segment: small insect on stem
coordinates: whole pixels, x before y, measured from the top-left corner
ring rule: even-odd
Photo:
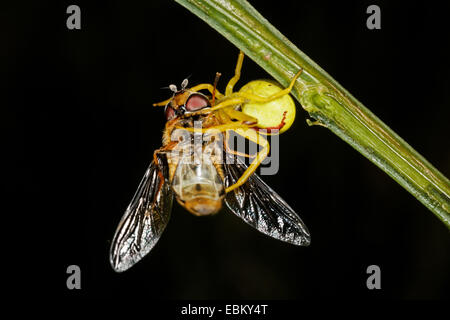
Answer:
[[[168,222],[174,197],[181,206],[196,216],[214,215],[222,209],[223,203],[235,214],[257,230],[269,236],[295,245],[306,246],[310,244],[310,235],[308,229],[297,214],[278,194],[262,181],[255,171],[269,153],[270,146],[265,134],[278,134],[288,129],[295,118],[295,105],[289,94],[300,72],[293,78],[289,87],[284,89],[274,82],[269,80],[252,81],[244,86],[237,92],[232,91],[240,77],[244,54],[240,52],[234,75],[227,85],[225,95],[218,91],[217,86],[221,74],[217,72],[213,84],[203,83],[187,89],[188,79],[184,80],[179,88],[173,84],[169,86],[174,95],[170,98],[153,106],[165,106],[166,125],[163,134],[163,146],[154,152],[154,158],[120,222],[113,239],[110,251],[110,261],[114,270],[118,272],[125,271],[144,257],[154,246],[161,236]],[[255,154],[248,154],[232,148],[227,141],[231,132],[260,146],[260,150]],[[238,156],[243,156],[252,160],[247,167]],[[204,136],[198,144],[195,134],[199,132]],[[200,92],[206,89],[211,96]]]

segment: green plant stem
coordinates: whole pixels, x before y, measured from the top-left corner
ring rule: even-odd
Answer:
[[[283,85],[287,85],[300,68],[304,69],[293,89],[293,94],[303,107],[315,121],[308,124],[325,126],[357,150],[384,171],[420,201],[450,228],[450,181],[371,112],[342,87],[330,76],[288,40],[263,17],[246,0],[175,0],[206,22],[244,52]]]

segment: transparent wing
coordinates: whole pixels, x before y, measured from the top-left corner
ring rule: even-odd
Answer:
[[[253,173],[244,185],[226,194],[224,201],[231,211],[250,225],[265,234],[276,239],[296,245],[306,246],[310,244],[310,235],[306,226],[300,218],[290,206],[257,175]],[[225,177],[225,185],[228,187],[235,183],[243,173],[247,167],[239,157],[226,154],[227,160],[224,165]],[[230,164],[230,160],[235,162]]]
[[[158,167],[153,161],[148,168],[133,198],[119,224],[112,242],[110,250],[110,262],[113,268],[117,272],[121,272],[128,269],[140,260],[152,249],[159,239],[167,224],[170,216],[173,198],[173,194],[169,183],[165,183],[166,179],[162,180],[158,173]],[[158,161],[164,164],[159,167],[165,177],[167,177],[167,161]]]

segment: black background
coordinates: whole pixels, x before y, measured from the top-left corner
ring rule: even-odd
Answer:
[[[168,98],[169,91],[159,89],[173,83],[178,84],[189,74],[191,83],[212,82],[216,70],[222,73],[221,89],[233,72],[238,49],[199,19],[173,1],[149,1],[137,3],[121,1],[87,2],[62,2],[2,7],[2,21],[8,24],[0,30],[3,40],[1,66],[4,79],[2,103],[7,111],[2,122],[8,130],[14,165],[18,170],[11,188],[20,196],[14,203],[13,215],[20,220],[13,226],[31,230],[22,238],[25,245],[12,246],[20,260],[14,260],[13,268],[24,267],[23,278],[36,269],[31,286],[57,296],[78,297],[133,297],[173,299],[420,298],[449,298],[450,245],[448,229],[416,199],[348,145],[324,128],[306,126],[307,113],[299,107],[296,121],[291,129],[280,137],[280,169],[277,175],[263,177],[302,217],[312,233],[311,247],[295,247],[269,238],[259,233],[225,210],[212,217],[197,218],[175,204],[167,229],[156,247],[142,262],[123,274],[116,274],[109,265],[108,249],[116,227],[160,141],[164,122],[162,110],[151,107],[151,103]],[[281,1],[273,2],[252,1],[253,5],[286,36],[448,177],[450,173],[448,121],[450,117],[448,25],[445,10],[436,3],[384,2]],[[66,267],[72,264],[80,265],[82,272],[82,290],[69,292],[66,287]],[[372,264],[380,265],[382,274],[382,290],[369,291],[366,287],[366,267]],[[382,9],[382,30],[367,30],[366,7],[377,3]],[[66,7],[78,3],[82,12],[82,30],[66,29]],[[241,84],[269,76],[251,60],[245,59]],[[30,281],[27,277],[27,286],[16,285],[24,292],[29,291]]]

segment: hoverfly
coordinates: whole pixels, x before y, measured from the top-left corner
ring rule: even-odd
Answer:
[[[225,94],[221,94],[216,88],[220,74],[216,74],[214,85],[203,83],[187,89],[188,81],[184,79],[179,90],[175,85],[169,85],[174,96],[153,106],[165,106],[166,123],[161,147],[154,152],[153,160],[149,166],[133,198],[119,224],[112,242],[110,252],[110,262],[114,270],[118,272],[125,271],[139,261],[153,248],[163,232],[168,222],[174,197],[180,205],[193,214],[199,216],[215,214],[221,209],[223,202],[235,214],[247,223],[266,235],[295,245],[306,246],[310,244],[310,235],[308,229],[293,209],[254,172],[269,152],[269,143],[262,135],[257,118],[243,112],[245,105],[250,102],[263,103],[272,101],[288,95],[301,71],[294,77],[289,87],[265,97],[253,92],[233,92],[233,88],[239,78],[244,56],[240,51],[234,77],[227,84]],[[260,151],[253,155],[242,153],[230,148],[228,141],[231,132],[242,136],[260,146]],[[286,110],[279,125],[275,130],[285,126]],[[240,156],[252,158],[252,162],[247,166]],[[204,136],[199,143],[195,143],[198,132]],[[199,92],[201,90],[208,90],[212,97]]]

